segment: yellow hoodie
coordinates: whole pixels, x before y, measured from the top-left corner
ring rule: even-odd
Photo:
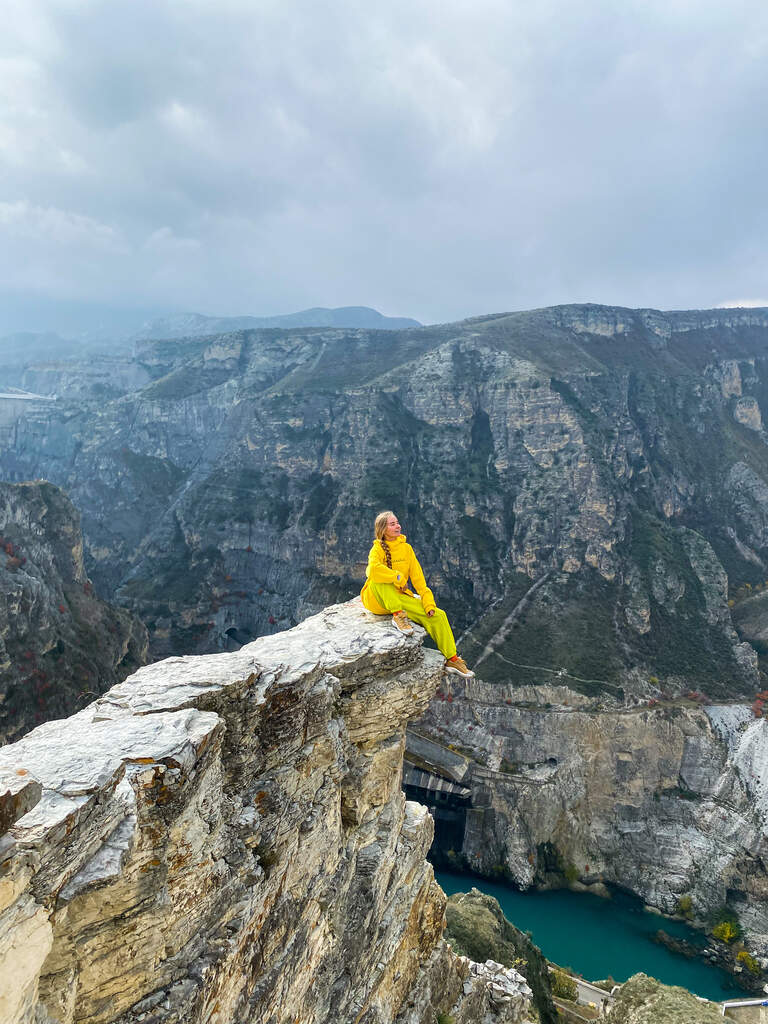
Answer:
[[[435,609],[436,605],[432,591],[427,587],[424,574],[412,548],[406,541],[406,536],[402,534],[392,541],[387,541],[391,556],[392,569],[388,567],[384,548],[379,540],[375,540],[370,550],[366,575],[366,583],[360,593],[364,606],[374,614],[387,614],[387,610],[380,605],[368,588],[368,582],[383,583],[391,583],[404,592],[409,593],[407,586],[409,577],[418,595],[421,598],[425,613]]]

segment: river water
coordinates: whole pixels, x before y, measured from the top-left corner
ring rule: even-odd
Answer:
[[[681,922],[669,920],[645,910],[639,900],[619,891],[609,900],[587,893],[577,893],[566,890],[521,892],[506,884],[444,871],[436,871],[437,880],[448,895],[475,887],[497,899],[506,917],[521,930],[530,932],[546,958],[564,967],[569,967],[591,982],[611,976],[620,983],[637,972],[644,972],[669,985],[679,985],[705,998],[716,1001],[746,996],[727,973],[702,961],[689,959],[654,942],[653,935],[661,928],[669,934],[703,947],[706,943],[703,935]]]

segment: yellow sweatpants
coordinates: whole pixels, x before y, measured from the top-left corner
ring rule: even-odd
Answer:
[[[400,610],[405,611],[409,618],[425,628],[444,657],[451,658],[456,654],[455,640],[445,612],[437,607],[432,617],[427,616],[420,599],[401,592],[391,583],[377,583],[369,581],[368,588],[381,606],[393,613]]]

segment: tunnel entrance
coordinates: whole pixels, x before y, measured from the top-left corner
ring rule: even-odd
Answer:
[[[427,807],[434,820],[434,837],[428,858],[435,863],[443,862],[450,850],[454,855],[460,855],[463,844],[466,821],[466,810],[471,804],[471,790],[418,767],[405,760],[403,771],[403,788],[407,797]]]

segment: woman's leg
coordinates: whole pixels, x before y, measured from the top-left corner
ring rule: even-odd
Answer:
[[[438,608],[432,617],[427,616],[420,599],[402,593],[392,584],[369,583],[369,588],[378,602],[391,613],[403,610],[411,620],[423,626],[432,638],[444,657],[451,658],[456,654],[455,640],[445,612]]]
[[[448,659],[453,658],[456,654],[456,646],[453,633],[446,614],[442,609],[436,608],[433,617],[427,616],[419,599],[409,599],[417,603],[418,609],[412,612],[406,607],[405,609],[410,618],[417,622],[425,628],[442,654]]]

